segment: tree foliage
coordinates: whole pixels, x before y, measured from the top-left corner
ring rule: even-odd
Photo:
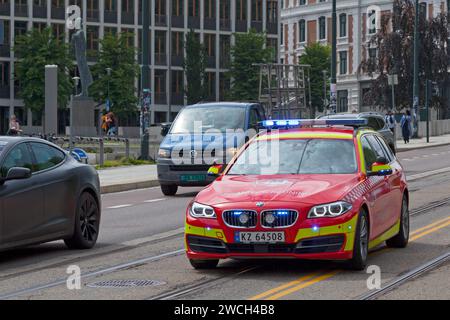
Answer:
[[[98,61],[92,68],[94,82],[90,88],[90,93],[97,102],[105,102],[108,97],[108,81],[109,83],[109,97],[112,105],[111,110],[119,116],[137,110],[138,99],[135,85],[135,81],[139,75],[139,66],[135,58],[136,48],[129,45],[129,38],[134,36],[128,33],[123,33],[119,35],[107,34],[100,42],[100,49],[98,57]],[[107,73],[107,68],[111,68],[111,77]]]
[[[41,31],[38,29],[33,29],[23,35],[17,37],[15,43],[14,50],[19,59],[15,71],[15,77],[18,81],[20,86],[20,97],[23,101],[26,108],[30,108],[33,111],[39,113],[44,110],[45,102],[45,65],[58,65],[58,105],[62,108],[66,108],[72,89],[72,83],[69,74],[69,69],[72,64],[69,54],[68,46],[62,41],[56,38],[52,33],[51,28],[46,28]]]
[[[238,101],[251,101],[258,100],[259,90],[259,69],[252,64],[263,63],[269,63],[273,60],[274,52],[273,48],[266,48],[266,35],[263,33],[259,33],[254,30],[250,30],[248,33],[242,34],[235,34],[235,44],[231,49],[232,60],[229,75],[232,80],[231,87],[231,99]]]
[[[359,69],[372,77],[371,88],[363,98],[365,103],[379,106],[385,109],[391,108],[391,88],[388,84],[388,74],[398,74],[399,82],[395,89],[396,106],[398,110],[412,106],[413,90],[414,19],[415,15],[414,2],[407,0],[395,0],[393,6],[393,14],[382,16],[381,28],[370,40],[365,50],[376,48],[378,52],[376,59],[365,59]],[[447,79],[448,58],[446,44],[448,35],[446,14],[441,14],[432,19],[426,19],[425,14],[420,14],[419,25],[420,34],[419,47],[420,54],[419,61],[420,104],[423,105],[425,96],[424,91],[424,84],[426,79],[434,81],[443,86]],[[436,97],[433,101],[433,106],[445,109],[446,105],[445,99]]]
[[[187,98],[187,102],[189,105],[197,103],[203,100],[207,97],[207,87],[206,72],[207,60],[205,48],[200,42],[199,36],[191,29],[187,34],[185,44],[186,55],[184,61],[184,71],[186,75],[186,84],[185,93]]]
[[[331,73],[331,48],[327,45],[322,45],[319,43],[314,43],[305,47],[305,52],[300,56],[299,63],[309,65],[311,66],[310,72],[311,94],[312,106],[314,110],[321,110],[325,103],[324,98],[324,76],[323,71],[326,71],[327,76],[326,79],[326,88],[329,88],[329,76]],[[326,95],[325,99],[329,99]]]

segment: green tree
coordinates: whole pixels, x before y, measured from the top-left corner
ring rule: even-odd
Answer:
[[[263,33],[259,33],[254,30],[250,30],[248,33],[242,34],[235,34],[235,44],[231,49],[232,62],[231,65],[229,75],[232,81],[231,86],[231,99],[238,101],[251,101],[258,100],[259,90],[259,69],[252,64],[261,63],[268,63],[273,60],[274,50],[266,47],[266,35]]]
[[[327,76],[326,79],[326,87],[329,88],[329,76],[331,73],[331,48],[327,45],[322,45],[319,43],[314,43],[305,47],[305,52],[301,56],[298,63],[312,66],[310,70],[311,92],[311,98],[313,110],[322,110],[322,108],[325,104],[328,97],[324,91],[324,75],[323,71],[326,71]]]
[[[69,53],[68,46],[53,35],[51,28],[46,28],[41,31],[37,29],[33,29],[23,35],[17,37],[15,41],[14,51],[19,58],[16,68],[15,77],[20,86],[20,97],[23,99],[25,107],[37,113],[43,112],[45,103],[45,65],[58,65],[58,104],[60,108],[66,108],[72,89],[72,82],[69,75],[69,69],[72,65]]]
[[[191,105],[199,102],[205,99],[207,95],[206,67],[207,63],[206,53],[204,47],[200,42],[198,35],[191,29],[187,34],[185,44],[186,55],[184,61],[184,71],[186,75],[186,84],[185,93],[187,97],[187,103]]]
[[[130,45],[129,40],[133,35],[129,33],[124,33],[117,35],[107,34],[100,42],[100,48],[98,56],[98,61],[92,68],[94,82],[90,88],[90,93],[97,102],[105,102],[108,97],[108,86],[109,88],[109,97],[112,105],[111,110],[119,116],[128,114],[137,110],[138,98],[136,94],[135,82],[139,75],[139,66],[135,58],[136,49]],[[111,68],[111,74],[109,77],[106,69]]]

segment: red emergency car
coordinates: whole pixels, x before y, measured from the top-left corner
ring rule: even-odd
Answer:
[[[194,268],[215,268],[221,258],[287,258],[330,260],[347,260],[352,268],[360,270],[365,267],[369,250],[385,242],[392,247],[406,247],[409,237],[408,187],[402,167],[380,134],[364,127],[366,120],[340,120],[268,120],[263,123],[268,130],[258,135],[245,145],[223,172],[219,166],[212,167],[211,172],[218,175],[215,181],[199,193],[189,205],[186,212],[185,242],[187,255]]]

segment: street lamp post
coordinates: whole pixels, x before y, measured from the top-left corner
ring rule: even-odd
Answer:
[[[419,29],[419,0],[415,0],[415,11],[414,34],[414,63],[413,94],[413,136],[416,137],[418,136],[418,124],[420,117],[418,112],[419,102]]]
[[[142,39],[143,48],[142,53],[142,65],[141,92],[142,99],[141,104],[141,114],[140,118],[141,122],[141,159],[145,160],[149,160],[149,135],[147,126],[149,114],[149,110],[144,111],[144,108],[149,108],[149,106],[145,106],[150,102],[151,91],[150,93],[150,62],[149,58],[150,52],[149,31],[150,27],[150,1],[142,1],[142,20],[143,24]]]
[[[74,87],[75,93],[76,94],[72,95],[71,101],[70,114],[69,125],[70,129],[69,142],[69,150],[71,153],[73,146],[73,116],[74,100],[76,95],[77,97],[78,93],[78,86],[81,78],[76,76],[71,79],[74,81]]]
[[[332,5],[332,45],[331,68],[331,72],[330,95],[330,108],[331,113],[337,113],[337,103],[336,99],[337,93],[337,75],[336,77],[337,71],[337,15],[336,0],[333,0]]]
[[[110,81],[112,69],[108,67],[107,69],[106,67],[107,78],[108,76],[107,83],[107,96],[106,111],[109,112],[110,110],[111,105],[110,96]]]
[[[323,102],[324,112],[326,109],[328,100],[327,97],[327,70],[324,70],[322,71],[323,75],[323,87],[324,91]]]

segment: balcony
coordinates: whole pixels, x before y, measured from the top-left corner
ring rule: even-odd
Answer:
[[[11,54],[11,49],[9,45],[0,45],[0,57],[7,57],[9,58]]]
[[[17,4],[14,6],[15,10],[15,16],[22,17],[28,17],[28,5]]]
[[[245,20],[236,20],[236,31],[239,32],[247,32],[247,21]]]
[[[214,18],[206,18],[205,16],[204,23],[204,29],[211,30],[216,30],[216,19]]]
[[[171,58],[172,67],[173,66],[181,66],[179,67],[183,66],[184,62],[184,57],[181,55],[173,55]]]
[[[189,16],[188,19],[188,28],[191,29],[199,29],[200,27],[200,18],[197,16]]]
[[[166,54],[155,53],[155,65],[159,65],[163,66],[167,65],[167,59]]]
[[[65,11],[64,7],[52,7],[51,10],[51,18],[54,19],[64,20],[65,18]]]
[[[10,16],[11,12],[10,14],[10,3],[0,3],[0,15],[9,16]]]
[[[251,24],[251,28],[256,30],[258,32],[262,32],[263,28],[263,24],[262,21],[252,21]]]
[[[165,15],[155,15],[155,26],[167,26],[167,16]]]
[[[47,7],[45,6],[33,5],[33,17],[36,18],[47,18]]]
[[[121,20],[122,24],[126,24],[133,25],[134,23],[134,12],[130,12],[122,11],[122,16]]]
[[[154,96],[155,102],[155,104],[163,104],[161,105],[167,104],[167,96],[165,92],[155,92]]]
[[[10,87],[9,85],[5,86],[1,85],[3,86],[0,86],[0,98],[9,99],[10,97]]]
[[[216,66],[216,57],[214,56],[208,56],[207,59],[207,67],[210,68],[215,68]]]
[[[104,13],[104,22],[109,23],[117,23],[117,11],[113,11],[105,10]]]
[[[87,10],[87,21],[90,22],[99,22],[99,10]]]
[[[172,21],[172,27],[180,28],[184,28],[184,16],[173,16],[171,17]]]
[[[270,34],[277,35],[278,33],[278,23],[270,22],[268,22],[267,25],[267,33]]]
[[[184,105],[184,93],[172,93],[171,98],[171,103],[174,105],[180,105],[180,106]]]
[[[220,30],[225,31],[231,31],[231,20],[229,19],[220,19]]]

